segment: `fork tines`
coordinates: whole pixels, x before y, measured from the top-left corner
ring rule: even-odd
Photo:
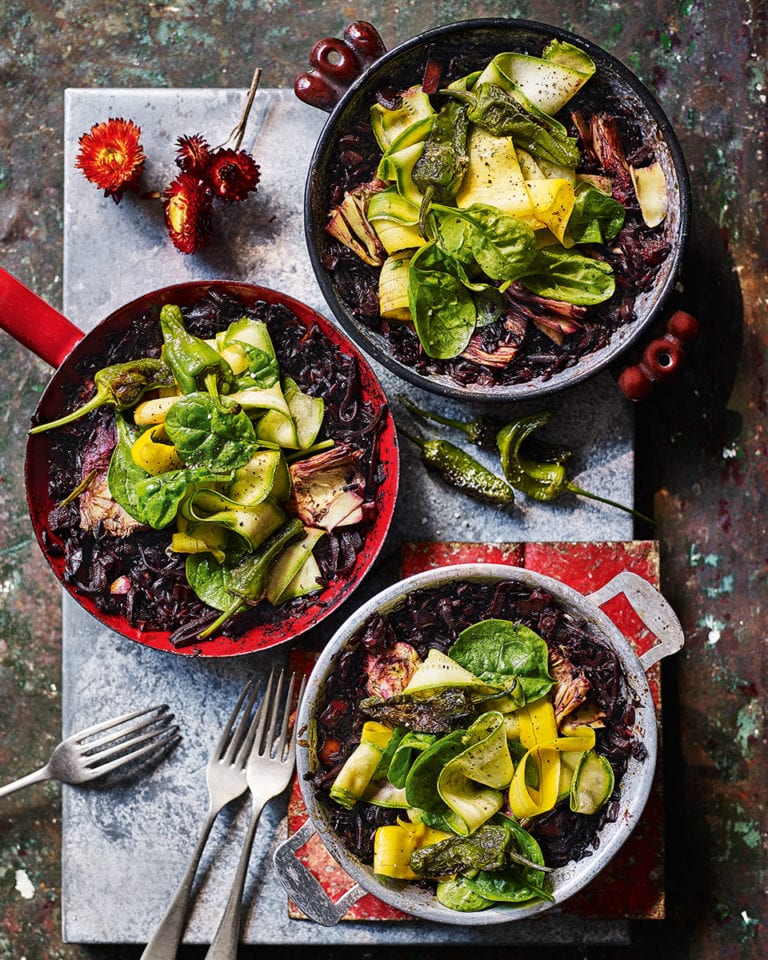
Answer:
[[[181,735],[167,704],[161,704],[144,710],[133,712],[93,726],[76,734],[75,744],[86,768],[104,773],[133,761],[170,750],[181,740]]]

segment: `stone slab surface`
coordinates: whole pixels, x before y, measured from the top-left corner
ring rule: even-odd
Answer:
[[[166,240],[159,203],[126,196],[119,206],[103,198],[73,167],[78,137],[94,123],[116,116],[129,117],[141,126],[148,160],[145,181],[159,190],[174,177],[175,137],[201,132],[213,145],[223,142],[238,119],[246,93],[241,90],[72,89],[65,96],[65,201],[64,312],[86,332],[116,307],[149,290],[192,279],[225,278],[255,282],[293,295],[328,316],[306,254],[302,218],[303,186],[313,146],[326,117],[298,102],[288,90],[265,89],[258,92],[243,146],[252,150],[263,172],[260,188],[251,200],[220,211],[218,241],[197,256],[185,258]],[[172,704],[185,739],[168,761],[139,780],[102,789],[63,791],[63,908],[65,941],[89,943],[146,942],[163,912],[186,865],[207,806],[204,769],[216,737],[247,675],[263,673],[286,656],[285,648],[217,662],[155,653],[105,630],[65,596],[63,634],[63,724],[65,733],[109,715],[161,701]],[[523,502],[514,512],[504,513],[475,504],[425,474],[410,444],[404,443],[401,495],[381,564],[346,606],[362,599],[396,575],[387,561],[405,540],[529,541],[538,540],[632,540],[632,518],[608,507],[569,498],[551,505]],[[258,832],[249,876],[246,943],[317,944],[542,943],[628,943],[630,930],[625,922],[594,922],[555,915],[481,931],[424,924],[350,925],[328,929],[288,918],[284,893],[272,874],[270,853],[286,810],[284,800],[268,804]],[[577,448],[574,483],[603,495],[631,504],[633,480],[633,412],[606,374],[546,404],[553,412],[552,436]],[[237,808],[214,827],[185,940],[193,944],[210,941],[228,892],[245,820]],[[461,413],[459,407],[402,384],[377,364],[373,364],[391,401],[400,393],[444,413]],[[328,621],[301,643],[320,645],[337,621]]]

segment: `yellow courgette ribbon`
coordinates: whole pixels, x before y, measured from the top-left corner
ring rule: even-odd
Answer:
[[[509,801],[512,812],[518,818],[532,817],[552,809],[557,801],[562,752],[578,752],[593,749],[595,742],[595,731],[590,727],[584,727],[582,732],[573,736],[559,737],[552,702],[547,698],[543,698],[521,708],[517,713],[519,718],[520,741],[527,751],[517,765],[509,790]],[[530,762],[538,767],[538,788],[530,787],[526,782],[526,771]]]
[[[140,435],[134,443],[131,449],[131,455],[136,464],[154,476],[184,467],[174,445],[169,442],[163,423],[149,428]]]
[[[427,826],[421,823],[411,823],[399,819],[397,824],[381,826],[376,831],[374,841],[374,852],[373,871],[378,875],[396,879],[409,880],[418,879],[418,875],[410,867],[410,857],[416,849],[433,845],[453,835]]]

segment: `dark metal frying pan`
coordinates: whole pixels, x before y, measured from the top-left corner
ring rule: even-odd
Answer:
[[[668,317],[663,313],[678,278],[689,229],[690,203],[687,168],[673,128],[655,98],[629,69],[596,44],[555,26],[526,20],[491,18],[462,21],[433,28],[387,51],[373,25],[360,20],[347,25],[343,39],[327,38],[317,42],[308,57],[313,68],[297,78],[294,88],[298,98],[330,113],[312,158],[305,193],[305,226],[308,249],[318,283],[337,320],[357,344],[399,376],[429,391],[463,400],[532,400],[579,383],[610,367],[623,366],[618,385],[630,399],[642,399],[654,381],[667,379],[681,363],[685,347],[696,339],[699,328],[694,318],[680,310]],[[663,239],[671,248],[650,286],[635,297],[635,318],[614,331],[607,344],[549,376],[503,385],[461,384],[447,374],[425,372],[393,355],[392,346],[374,319],[363,322],[331,262],[330,238],[325,229],[328,215],[332,161],[340,139],[361,119],[365,119],[378,91],[399,91],[422,81],[427,60],[446,65],[455,59],[473,70],[506,49],[536,54],[553,38],[581,47],[595,62],[597,71],[585,90],[594,109],[621,110],[640,131],[642,143],[651,148],[663,169],[669,196],[669,210],[663,226]]]

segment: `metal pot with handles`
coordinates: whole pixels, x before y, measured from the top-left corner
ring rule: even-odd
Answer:
[[[274,860],[278,876],[292,899],[306,915],[325,926],[337,923],[355,901],[368,892],[411,916],[443,923],[482,925],[502,923],[535,915],[557,906],[588,884],[610,861],[639,821],[652,785],[658,752],[657,715],[646,671],[664,657],[680,650],[685,639],[676,615],[661,594],[645,580],[632,572],[622,572],[586,597],[560,581],[532,571],[498,564],[471,563],[430,570],[402,580],[370,599],[343,624],[321,654],[311,674],[298,721],[297,775],[310,820],[277,849]],[[548,873],[552,902],[536,901],[511,909],[506,904],[475,912],[457,912],[440,905],[431,889],[408,882],[384,881],[347,849],[331,826],[327,810],[317,796],[311,779],[318,766],[314,729],[325,702],[326,683],[337,669],[342,655],[359,642],[362,627],[373,614],[385,615],[401,607],[410,593],[470,582],[495,585],[513,579],[529,589],[547,592],[564,613],[578,621],[610,647],[618,659],[634,714],[632,733],[643,749],[633,752],[619,786],[619,807],[617,815],[605,820],[586,855]],[[357,884],[337,902],[330,900],[320,884],[296,855],[316,831],[339,865]],[[648,630],[656,637],[657,643],[640,657],[601,607],[622,593]]]

